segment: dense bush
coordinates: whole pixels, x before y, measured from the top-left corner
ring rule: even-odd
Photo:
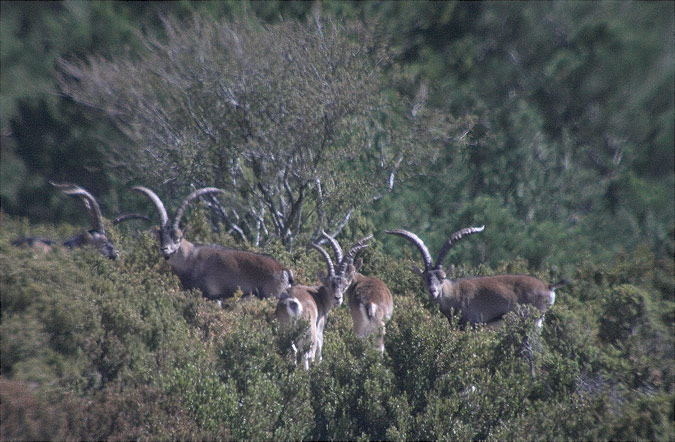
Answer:
[[[0,268],[2,363],[0,386],[2,439],[155,439],[159,438],[254,439],[501,439],[530,438],[673,439],[672,314],[672,279],[668,265],[643,250],[617,259],[613,265],[586,263],[567,275],[574,283],[559,292],[557,304],[548,312],[541,332],[526,308],[509,314],[502,329],[461,329],[456,321],[448,321],[428,299],[408,263],[383,256],[378,241],[363,253],[365,273],[380,276],[394,292],[395,312],[387,327],[384,356],[354,334],[347,308],[334,309],[328,318],[322,362],[305,372],[293,362],[289,345],[302,329],[281,330],[273,320],[274,300],[230,301],[221,308],[195,291],[183,291],[160,255],[150,233],[111,229],[123,255],[119,261],[109,261],[93,250],[56,250],[43,256],[9,245],[11,240],[30,231],[53,236],[73,231],[71,226],[28,226],[24,221],[3,217],[0,235]],[[311,283],[321,260],[309,252],[287,253],[279,243],[269,250],[292,267],[302,282]],[[516,260],[495,268],[459,266],[454,275],[486,274],[510,271],[527,272],[527,263]],[[193,214],[191,235],[206,241],[212,240]],[[543,280],[559,279],[562,269],[535,271]],[[233,245],[231,237],[212,238]]]

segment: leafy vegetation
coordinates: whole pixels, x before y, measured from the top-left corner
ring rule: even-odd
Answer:
[[[573,284],[559,293],[557,304],[548,312],[541,333],[526,309],[509,315],[502,329],[461,330],[458,323],[450,323],[426,297],[417,277],[408,268],[409,261],[386,257],[378,244],[364,252],[365,273],[379,275],[394,292],[395,312],[387,327],[384,356],[354,334],[347,308],[334,309],[328,317],[322,361],[306,372],[294,364],[290,344],[303,330],[280,330],[273,318],[274,300],[232,301],[222,309],[195,291],[184,291],[161,258],[151,234],[110,229],[123,254],[119,261],[108,260],[92,249],[56,250],[43,256],[8,244],[28,226],[22,221],[4,216],[0,238],[0,291],[2,295],[2,377],[0,383],[3,439],[66,438],[89,439],[128,438],[317,439],[391,439],[482,438],[669,439],[673,436],[672,302],[672,263],[644,250],[610,264],[583,263],[572,276]],[[279,247],[275,253],[296,270],[303,283],[318,267],[304,252],[292,254]],[[526,262],[511,262],[498,269],[461,267],[458,274],[485,274],[527,268]],[[201,216],[192,215],[193,235],[202,240],[217,240],[200,232]],[[538,272],[543,280],[557,279],[555,270]],[[57,234],[52,226],[32,226],[45,234]]]
[[[341,22],[315,14],[304,23],[289,21],[263,26],[247,17],[222,24],[198,15],[189,21],[166,20],[162,29],[165,39],[150,34],[141,38],[145,50],[113,58],[91,57],[86,60],[60,60],[60,89],[80,103],[102,110],[129,139],[130,145],[111,148],[117,162],[130,177],[154,188],[185,189],[215,185],[226,192],[216,216],[229,230],[258,245],[276,237],[290,247],[301,232],[317,234],[322,229],[339,232],[355,210],[394,186],[392,181],[423,173],[449,135],[451,124],[424,107],[425,95],[410,103],[390,86],[393,51],[369,23],[355,21]]]
[[[2,2],[0,214],[0,439],[40,439],[674,439],[673,342],[675,277],[674,6],[672,2],[514,3],[452,2],[197,2],[141,3],[81,2],[38,3]],[[273,319],[274,301],[233,301],[220,308],[196,291],[184,291],[160,255],[150,232],[134,230],[134,223],[108,229],[123,256],[114,262],[89,249],[54,251],[44,254],[11,246],[10,241],[29,234],[59,239],[81,231],[87,220],[48,185],[48,180],[77,183],[97,195],[105,215],[133,211],[153,214],[145,199],[128,191],[131,184],[155,187],[170,208],[192,187],[220,185],[232,195],[219,213],[196,209],[186,215],[188,239],[268,252],[292,268],[297,282],[311,284],[322,263],[303,246],[321,228],[335,229],[346,243],[374,232],[372,246],[363,251],[363,273],[381,278],[394,294],[395,314],[387,326],[384,357],[353,333],[347,308],[331,310],[326,327],[322,362],[305,372],[293,363],[291,345],[303,329],[280,329]],[[539,332],[527,308],[509,314],[502,329],[462,329],[442,316],[409,268],[420,259],[416,250],[381,232],[391,227],[417,232],[433,252],[457,229],[483,223],[486,231],[458,244],[448,255],[456,277],[514,272],[532,274],[547,282],[569,278]],[[115,90],[96,105],[127,111],[135,99],[154,106],[112,115],[83,106],[64,94],[63,60],[97,60],[77,67],[130,68],[104,85]],[[247,81],[231,83],[238,99],[246,88],[250,113],[241,117],[210,89],[239,75]],[[299,176],[283,175],[320,146],[319,133],[327,141],[329,160]],[[282,64],[288,42],[304,42],[310,56],[291,68]],[[335,93],[319,93],[325,85],[298,74],[310,59]],[[316,106],[335,110],[334,131],[327,131]],[[342,56],[360,47],[373,51],[344,65]],[[236,58],[230,44],[237,35],[248,52]],[[283,167],[274,169],[268,160],[283,151]],[[239,137],[247,123],[259,129],[253,136]],[[195,31],[221,37],[193,39]],[[320,8],[325,27],[313,18]],[[128,126],[113,124],[123,116]]]
[[[519,255],[534,265],[579,263],[590,256],[607,263],[623,250],[631,251],[643,244],[666,258],[673,231],[675,177],[673,173],[675,50],[672,3],[609,2],[544,4],[431,2],[420,5],[397,2],[322,3],[323,16],[330,20],[332,14],[373,24],[367,40],[388,35],[394,69],[383,69],[379,85],[389,89],[390,117],[409,118],[411,106],[424,96],[426,116],[417,120],[437,124],[439,115],[458,124],[431,148],[442,152],[426,169],[425,175],[401,183],[406,176],[401,169],[391,191],[373,204],[356,207],[378,228],[404,228],[418,233],[434,249],[452,232],[473,223],[488,225],[484,236],[456,252],[465,263],[488,262],[493,266]],[[173,2],[168,5],[149,4],[61,3],[38,5],[11,3],[3,4],[2,95],[2,167],[0,192],[5,212],[39,221],[83,221],[83,215],[64,209],[46,181],[76,182],[99,197],[106,213],[140,209],[144,201],[129,195],[128,187],[150,179],[151,173],[137,177],[119,162],[121,146],[137,149],[103,114],[77,105],[57,91],[57,60],[93,57],[110,61],[140,60],[142,43],[152,36],[161,44],[166,22],[187,24],[179,34],[188,36],[193,11],[226,27],[244,16],[258,16],[260,23],[243,26],[264,29],[270,37],[280,32],[279,21],[312,23],[313,3],[229,2]],[[369,196],[380,193],[392,169],[376,167],[335,171],[352,178],[351,193],[331,193],[324,216],[310,202],[302,213],[306,223],[292,228],[314,234],[322,216],[327,217],[323,228],[338,228],[354,199],[367,202]],[[154,188],[170,204],[194,184],[185,178],[184,162],[166,176],[183,176],[173,187],[161,183]],[[270,87],[260,102],[294,103],[298,112],[305,104],[296,92]],[[239,215],[242,232],[255,242],[257,223],[248,219],[249,231],[244,227],[246,195],[227,202]],[[277,148],[289,149],[298,138],[281,131]],[[394,238],[383,238],[387,254],[403,256]],[[263,34],[248,40],[255,60],[265,39]],[[203,185],[230,184],[218,173],[206,178]],[[208,151],[229,158],[225,139]],[[187,155],[192,171],[207,171],[194,155]],[[206,89],[194,97],[205,105],[214,101]],[[263,63],[259,67],[264,76],[283,69]],[[287,208],[299,201],[299,187],[293,187],[294,198],[285,197]],[[389,119],[389,129],[404,129],[403,120]],[[388,120],[361,112],[379,127]],[[273,226],[269,208],[260,225]],[[316,201],[317,193],[305,192],[303,201]],[[278,191],[269,173],[268,190]],[[183,143],[180,149],[195,150],[194,143]],[[283,37],[265,53],[282,46]],[[336,152],[349,146],[335,143]],[[423,171],[412,167],[409,176]],[[149,172],[162,169],[155,163]]]

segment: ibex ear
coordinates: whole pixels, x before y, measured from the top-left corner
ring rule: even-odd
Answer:
[[[320,269],[317,273],[317,276],[320,281],[323,282],[325,279],[326,278],[324,272],[321,270]]]
[[[420,276],[424,273],[423,272],[420,268],[415,265],[414,265],[412,266],[411,267],[412,271],[416,274]]]
[[[358,258],[354,263],[354,271],[356,272],[360,269],[363,264],[363,262],[362,258]]]
[[[446,271],[446,275],[451,275],[454,270],[455,267],[454,264],[450,264],[447,268]]]

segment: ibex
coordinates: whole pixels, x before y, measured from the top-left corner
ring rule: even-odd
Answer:
[[[119,257],[119,253],[108,237],[104,227],[102,214],[98,202],[88,191],[74,184],[60,184],[49,182],[56,188],[69,195],[80,197],[86,208],[92,225],[92,229],[62,241],[62,245],[69,248],[77,248],[86,246],[90,246],[96,248],[105,256],[111,259],[115,259]],[[28,246],[34,250],[40,252],[49,252],[56,243],[55,241],[41,237],[27,237],[13,241],[12,244],[16,246]],[[121,221],[141,216],[142,215],[130,214],[125,216]]]
[[[337,241],[332,237],[322,231],[323,236],[329,241],[335,253],[336,261],[340,264],[344,279],[349,283],[345,294],[347,298],[355,333],[359,336],[364,338],[376,332],[376,344],[379,351],[384,353],[384,342],[385,324],[391,317],[393,313],[393,300],[390,290],[381,280],[375,277],[368,277],[358,273],[362,263],[361,258],[353,265],[343,265],[342,249]],[[363,238],[359,243],[364,242],[372,237]]]
[[[344,293],[352,281],[344,276],[348,268],[353,266],[353,261],[357,253],[368,245],[364,244],[371,237],[367,237],[355,244],[343,259],[341,259],[336,270],[328,253],[322,248],[315,244],[310,244],[324,256],[327,267],[327,274],[319,273],[318,277],[321,282],[320,286],[308,286],[298,285],[294,286],[279,300],[275,313],[276,318],[281,324],[286,326],[301,318],[309,321],[309,329],[306,338],[299,343],[300,348],[308,345],[309,349],[302,355],[304,369],[309,369],[309,365],[316,360],[320,361],[322,356],[323,334],[327,315],[334,305],[342,305]],[[297,348],[294,343],[294,348],[297,357]]]
[[[292,272],[270,256],[246,251],[229,249],[216,245],[193,244],[185,239],[179,226],[182,217],[190,201],[205,194],[222,193],[221,189],[208,187],[197,190],[186,197],[175,213],[173,223],[170,224],[168,214],[160,198],[152,190],[138,185],[132,189],[146,195],[155,206],[160,218],[158,233],[161,253],[169,263],[173,271],[179,278],[183,287],[187,289],[198,288],[206,298],[217,300],[232,297],[239,288],[245,294],[252,294],[261,298],[272,297],[279,298],[283,292],[293,284]]]
[[[451,321],[453,312],[460,315],[461,325],[481,323],[498,325],[505,314],[515,309],[517,304],[531,304],[543,314],[536,323],[541,328],[544,313],[552,306],[555,300],[555,289],[568,284],[564,280],[556,284],[546,285],[534,277],[522,275],[502,275],[454,279],[447,279],[442,267],[443,260],[454,243],[465,236],[483,231],[484,226],[462,229],[452,234],[441,248],[433,265],[430,253],[421,239],[413,233],[403,230],[389,230],[385,233],[401,236],[412,242],[421,252],[425,266],[424,271],[413,265],[413,269],[422,279],[430,297],[439,303],[441,312]]]
[[[27,247],[31,249],[38,254],[43,254],[51,251],[53,247],[56,243],[55,241],[44,237],[36,236],[32,236],[28,237],[25,237],[14,240],[10,243],[14,246],[19,247]]]

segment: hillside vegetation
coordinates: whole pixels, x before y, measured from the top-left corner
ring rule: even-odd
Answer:
[[[280,439],[643,439],[674,440],[675,210],[675,4],[671,2],[257,2],[2,2],[0,75],[0,439],[218,439],[257,440]],[[345,245],[373,233],[361,273],[381,278],[394,294],[394,314],[387,326],[384,356],[354,334],[348,308],[334,308],[327,318],[322,361],[306,371],[294,364],[291,350],[304,328],[281,329],[273,318],[276,302],[233,298],[220,307],[197,292],[183,290],[147,227],[136,220],[113,227],[114,216],[133,211],[157,218],[153,205],[130,187],[151,187],[172,214],[194,189],[216,186],[224,192],[193,203],[183,219],[187,240],[267,253],[290,268],[299,284],[315,284],[322,257],[306,247],[327,231]],[[434,253],[457,229],[485,225],[484,231],[460,242],[447,254],[453,277],[515,273],[534,275],[546,283],[567,279],[539,331],[528,307],[508,314],[502,329],[464,328],[442,315],[409,267],[422,264],[415,246],[384,231],[402,228],[416,233]],[[96,196],[121,259],[110,261],[92,249],[56,249],[45,254],[12,246],[13,239],[35,234],[62,241],[88,222],[83,207],[48,182],[78,184]]]
[[[394,293],[395,313],[387,328],[384,357],[352,332],[351,318],[345,307],[332,310],[326,327],[323,361],[306,372],[293,364],[290,346],[302,329],[280,330],[273,318],[274,300],[231,301],[222,309],[195,291],[183,291],[161,257],[150,234],[110,231],[123,253],[120,259],[112,262],[93,250],[56,251],[36,257],[32,251],[11,246],[9,241],[29,230],[53,236],[73,232],[73,226],[29,226],[25,221],[4,216],[0,238],[0,291],[2,295],[2,376],[0,383],[3,439],[200,439],[358,439],[518,439],[671,439],[673,435],[673,340],[670,327],[674,306],[672,261],[658,259],[644,249],[608,264],[583,263],[568,277],[573,284],[559,291],[557,304],[547,313],[541,334],[526,309],[509,315],[502,329],[460,329],[457,323],[450,324],[428,299],[407,261],[384,256],[379,241],[363,252],[365,274],[379,275]],[[270,251],[294,268],[300,282],[309,283],[321,263],[303,251],[291,255],[279,248]],[[516,272],[529,273],[527,262],[512,260],[493,268],[458,266],[455,276]],[[192,217],[193,238],[228,243],[230,238],[205,236],[199,220]],[[552,268],[535,273],[544,281],[558,280],[560,272]]]
[[[99,198],[106,214],[145,209],[145,201],[127,191],[131,185],[147,185],[172,207],[195,187],[218,186],[228,191],[217,220],[253,243],[280,240],[289,248],[317,238],[320,227],[334,234],[359,211],[378,229],[406,228],[420,235],[433,250],[451,233],[470,224],[489,226],[472,247],[458,246],[464,262],[491,264],[521,256],[534,266],[575,264],[588,259],[611,264],[618,253],[646,246],[660,257],[669,257],[675,209],[675,17],[673,2],[607,2],[542,3],[426,2],[293,2],[43,3],[3,3],[2,93],[0,195],[4,212],[36,222],[85,222],[84,212],[71,210],[47,181],[78,183]],[[313,15],[317,9],[340,31],[321,44]],[[388,255],[403,257],[398,239],[381,238]],[[64,64],[79,66],[79,81],[64,89],[78,69],[64,72]],[[303,73],[316,67],[316,78]]]

